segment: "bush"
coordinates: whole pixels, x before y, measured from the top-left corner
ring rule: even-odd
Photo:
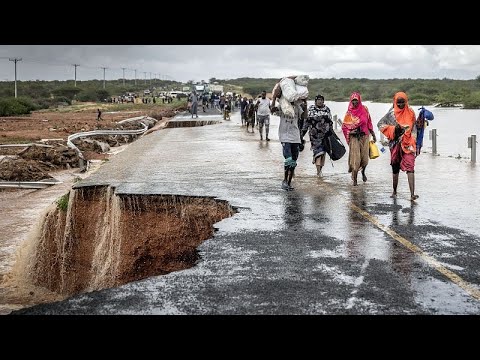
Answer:
[[[463,104],[465,109],[479,109],[480,107],[480,92],[477,91],[470,94],[470,95],[466,97]]]
[[[0,116],[12,116],[19,115],[30,114],[34,107],[32,103],[25,99],[8,98],[6,99],[0,99]]]
[[[108,99],[110,96],[110,94],[108,90],[100,89],[95,91],[96,95],[96,101],[101,102],[108,100]]]
[[[89,90],[84,90],[80,92],[77,96],[76,100],[83,102],[100,102],[104,101],[110,97],[109,91],[101,89],[99,90],[91,89]]]
[[[69,198],[69,192],[62,196],[56,201],[58,209],[65,212],[68,208]]]
[[[56,97],[61,98],[67,98],[69,103],[70,103],[81,90],[77,88],[69,86],[63,86],[65,87],[58,88],[53,90],[52,92]]]
[[[59,105],[71,105],[71,100],[66,97],[62,96],[59,96],[54,99],[54,104],[58,106]]]
[[[18,102],[27,108],[29,112],[36,110],[37,110],[37,108],[30,98],[24,97],[18,97],[17,100]]]
[[[54,105],[54,99],[46,98],[44,98],[35,100],[34,105],[36,109],[47,109]]]
[[[77,100],[83,102],[94,102],[98,99],[97,98],[95,90],[84,90],[86,91],[81,91],[77,96]]]

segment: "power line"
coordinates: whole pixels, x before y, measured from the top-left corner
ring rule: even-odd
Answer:
[[[16,58],[9,58],[9,61],[13,61],[15,65],[15,98],[17,98],[17,63],[18,61],[22,61],[22,58],[18,58],[14,57]]]
[[[22,61],[28,64],[38,64],[46,66],[55,66],[59,67],[74,66],[75,68],[75,87],[76,85],[76,75],[77,67],[81,65],[77,64],[68,64],[52,61],[45,61],[33,59],[27,59],[17,58],[17,62]],[[123,72],[123,78],[126,84],[125,71],[129,68],[123,67],[105,67],[104,71],[105,73],[105,69],[113,70],[117,70],[121,69]],[[156,74],[155,78],[165,80],[170,79],[170,80],[174,79],[167,75]],[[91,66],[82,64],[82,69],[89,70],[98,69],[98,66]],[[135,71],[135,85],[137,85],[137,72],[140,69],[129,69]],[[8,59],[13,62],[15,58],[7,57],[0,57],[0,59]],[[144,72],[145,76],[145,84],[147,84],[147,72]],[[152,72],[148,72],[150,73],[150,84],[152,81]],[[103,83],[105,84],[106,79]]]
[[[74,87],[76,87],[76,82],[77,78],[76,74],[77,76],[77,67],[81,65],[77,64],[73,64],[73,65],[75,68],[75,72],[74,83]]]
[[[125,87],[125,69],[127,68],[124,67],[120,69],[124,70],[123,71],[123,87]]]
[[[103,70],[103,75],[104,73],[103,78],[103,89],[105,89],[105,69],[106,71],[107,67],[101,67]]]

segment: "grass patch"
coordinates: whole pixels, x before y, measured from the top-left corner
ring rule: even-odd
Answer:
[[[62,211],[66,212],[68,207],[69,197],[69,192],[61,196],[57,201],[57,207]]]

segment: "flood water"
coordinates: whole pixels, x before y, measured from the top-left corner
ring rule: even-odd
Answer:
[[[474,110],[455,108],[436,108],[431,105],[423,105],[428,109],[433,112],[435,118],[430,123],[425,132],[422,151],[432,153],[432,142],[429,136],[429,132],[433,129],[437,129],[437,155],[444,157],[454,157],[471,158],[471,150],[468,146],[468,137],[472,135],[476,135],[478,140],[480,133],[480,110]],[[392,105],[391,103],[378,103],[365,101],[364,103],[369,109],[377,137],[379,140],[379,133],[376,124]],[[325,103],[330,109],[333,115],[337,115],[339,119],[342,119],[348,107],[348,102],[339,102],[325,101]],[[420,106],[412,106],[417,116]],[[313,101],[309,101],[308,104],[313,104]],[[477,159],[479,155],[477,149]]]

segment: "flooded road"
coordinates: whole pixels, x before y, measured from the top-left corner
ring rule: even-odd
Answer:
[[[269,142],[259,140],[259,132],[247,133],[236,111],[230,121],[215,122],[211,116],[209,125],[192,127],[175,127],[155,132],[136,141],[90,176],[76,184],[76,188],[102,185],[113,187],[116,195],[178,195],[215,198],[226,201],[239,212],[214,224],[217,232],[198,247],[200,258],[194,267],[130,283],[114,288],[82,294],[61,302],[38,306],[18,311],[27,314],[480,314],[480,207],[479,168],[466,160],[421,154],[416,161],[416,191],[421,198],[411,203],[405,172],[400,174],[397,199],[391,199],[392,183],[388,151],[369,163],[367,170],[368,181],[353,188],[347,168],[347,156],[336,162],[327,159],[322,178],[317,178],[308,142],[300,156],[293,184],[295,191],[282,191],[283,169],[282,147],[278,140],[278,117],[272,116]]]

